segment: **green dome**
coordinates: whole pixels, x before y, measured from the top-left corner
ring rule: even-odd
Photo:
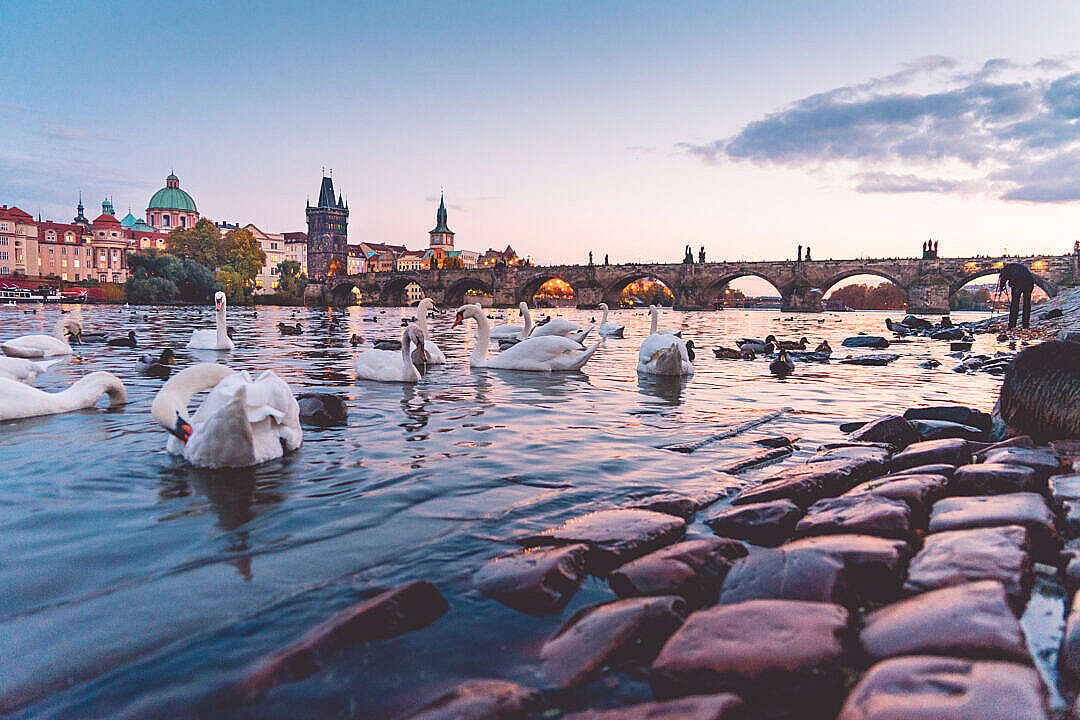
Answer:
[[[159,190],[152,196],[148,205],[148,209],[178,210],[182,211],[197,212],[196,205],[189,194],[179,188],[179,180],[173,173],[166,178],[166,187]]]
[[[129,213],[121,220],[121,225],[127,228],[132,228],[136,224],[137,220],[133,214],[132,214],[129,209]]]

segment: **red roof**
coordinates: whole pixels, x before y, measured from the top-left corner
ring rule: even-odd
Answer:
[[[103,214],[95,218],[92,224],[93,226],[102,225],[120,225],[120,222],[113,215]]]
[[[83,226],[69,223],[59,223],[51,221],[43,221],[37,223],[39,230],[39,241],[44,242],[48,242],[46,231],[51,230],[56,231],[56,242],[63,242],[66,232],[73,232],[77,242],[81,242],[86,231]]]
[[[33,219],[31,215],[14,206],[0,205],[0,219],[10,220],[20,222],[32,221]]]

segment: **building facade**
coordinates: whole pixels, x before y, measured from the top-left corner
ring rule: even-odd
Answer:
[[[200,219],[195,203],[190,195],[180,188],[178,177],[174,174],[167,175],[165,187],[154,193],[149,202],[146,211],[146,222],[156,229],[168,232],[176,228],[186,228],[191,227]]]
[[[38,243],[38,229],[31,215],[14,206],[1,205],[0,210],[0,275],[11,275],[16,274],[35,278],[39,274]]]
[[[426,269],[426,264],[423,254],[410,251],[397,257],[395,265],[398,272],[414,272]]]
[[[300,266],[302,274],[307,275],[308,271],[307,258],[307,237],[306,233],[300,232],[288,232],[283,234],[285,246],[285,252],[286,260],[297,262]]]
[[[349,211],[340,194],[336,198],[332,178],[323,176],[318,204],[312,208],[309,201],[306,209],[307,225],[307,263],[309,278],[319,283],[329,277],[346,274],[348,269],[348,255],[347,228]]]
[[[367,256],[362,246],[351,243],[348,247],[348,274],[352,275],[361,274],[367,272]]]
[[[286,258],[286,247],[284,233],[266,233],[253,224],[249,223],[241,228],[250,232],[266,256],[266,261],[255,278],[255,294],[267,294],[276,292],[278,287],[278,267]]]

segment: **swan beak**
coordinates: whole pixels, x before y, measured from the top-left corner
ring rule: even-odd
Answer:
[[[452,325],[452,329],[455,328],[462,323],[462,316],[460,313],[456,314],[455,319]]]
[[[179,439],[182,443],[186,443],[190,437],[193,431],[193,429],[191,425],[180,417],[179,413],[177,413],[177,421],[173,428],[169,429],[170,432]]]
[[[215,311],[219,311],[223,308],[220,301],[215,301]]]

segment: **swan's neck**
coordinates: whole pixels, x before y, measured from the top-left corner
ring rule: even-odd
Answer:
[[[126,391],[120,380],[110,373],[98,371],[89,374],[81,378],[64,391],[48,395],[50,404],[55,412],[66,412],[94,405],[98,398],[103,394],[108,395],[110,407],[126,402]]]
[[[411,356],[412,340],[408,333],[402,335],[402,346],[401,353],[403,365],[407,371],[412,365]]]
[[[177,417],[188,419],[187,407],[194,394],[213,388],[224,378],[235,372],[225,366],[214,363],[201,363],[185,369],[166,382],[152,402],[151,415],[165,428],[171,430],[175,427]]]
[[[427,308],[421,306],[418,310],[417,324],[421,331],[427,336]]]
[[[490,333],[490,326],[485,314],[481,311],[475,315],[477,327],[476,343],[471,358],[471,364],[482,364],[486,359],[488,352]]]
[[[215,313],[216,317],[216,327],[217,339],[219,343],[223,343],[223,339],[227,339],[226,306],[223,304],[222,308]]]
[[[66,318],[59,318],[54,327],[53,337],[63,342],[67,342],[66,327]]]
[[[600,323],[601,326],[605,325],[607,321],[608,313],[608,308],[606,304],[601,304],[602,313],[602,317]]]
[[[530,310],[526,304],[522,309],[523,323],[523,328],[521,338],[523,340],[530,336],[533,326],[534,328]]]
[[[658,325],[658,317],[659,313],[657,309],[653,308],[650,313],[651,318],[650,331],[650,335],[653,335],[657,333]]]

